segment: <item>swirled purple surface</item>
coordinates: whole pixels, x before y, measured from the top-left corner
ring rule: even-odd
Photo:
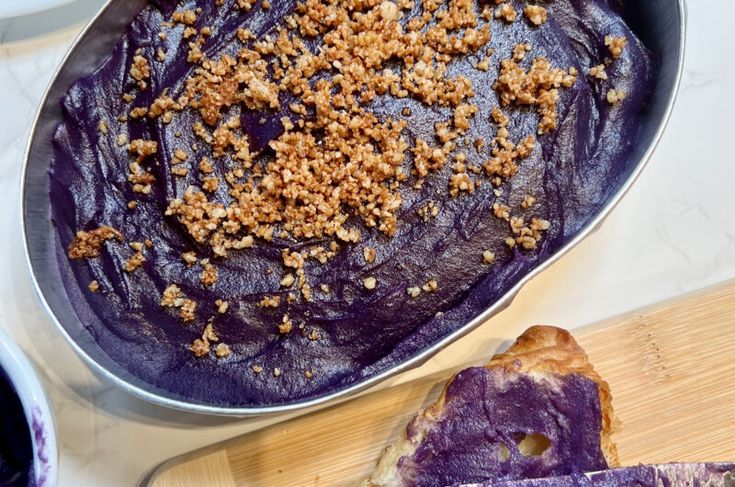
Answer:
[[[285,404],[336,392],[407,360],[465,324],[505,294],[520,279],[551,256],[588,224],[623,184],[638,162],[629,156],[639,132],[639,114],[646,109],[654,62],[608,0],[557,0],[550,5],[550,21],[535,29],[522,19],[510,25],[492,21],[492,65],[509,56],[515,43],[529,41],[534,49],[530,57],[545,55],[555,67],[575,67],[583,74],[609,54],[603,40],[606,35],[626,36],[629,41],[622,56],[608,68],[609,81],[593,81],[581,73],[573,88],[562,90],[559,106],[560,123],[557,131],[541,137],[531,157],[521,162],[519,173],[502,187],[503,195],[497,199],[488,183],[472,195],[451,199],[446,192],[450,168],[430,176],[421,190],[404,187],[397,234],[391,239],[365,227],[361,244],[343,247],[336,258],[324,265],[308,262],[305,270],[315,292],[313,302],[298,301],[275,310],[255,307],[264,296],[284,294],[279,285],[282,269],[280,253],[282,248],[298,249],[321,242],[257,241],[255,246],[217,262],[220,280],[209,290],[198,283],[199,271],[186,268],[179,255],[194,248],[205,257],[209,249],[198,248],[175,219],[162,216],[170,200],[181,196],[188,185],[196,182],[195,170],[184,178],[172,176],[169,163],[173,149],[194,143],[190,128],[195,116],[186,111],[168,125],[152,120],[133,121],[129,126],[115,123],[116,117],[130,110],[120,96],[130,85],[127,75],[134,52],[140,48],[151,63],[150,85],[132,105],[147,105],[165,89],[181,94],[184,76],[191,70],[181,26],[171,29],[165,42],[156,35],[175,7],[174,2],[152,2],[138,14],[117,46],[96,70],[74,83],[61,101],[65,118],[56,131],[50,179],[53,220],[57,233],[57,257],[66,288],[82,323],[105,353],[149,388],[168,397],[202,404],[236,407]],[[197,26],[210,25],[213,33],[202,49],[210,57],[233,50],[236,27],[247,26],[258,36],[267,33],[294,5],[294,0],[273,0],[271,9],[239,13],[227,0],[218,15],[215,2],[190,0],[181,7],[202,7]],[[129,275],[121,267],[132,251],[123,243],[108,242],[99,258],[71,262],[65,253],[76,231],[104,224],[120,229],[129,241],[153,240],[145,265]],[[115,142],[118,134],[159,141],[159,151],[151,170],[157,176],[152,195],[142,198],[136,211],[127,210],[126,202],[137,197],[127,182],[129,154]],[[479,112],[466,138],[490,140],[496,130],[488,115],[499,99],[491,88],[497,70],[482,72],[471,67],[480,60],[479,55],[450,63],[449,74],[461,73],[473,80]],[[509,250],[502,242],[509,233],[507,223],[492,217],[491,207],[496,201],[510,205],[517,216],[546,218],[553,225],[535,251]],[[449,111],[407,100],[378,97],[371,107],[379,115],[399,113],[407,105],[412,110],[406,136],[432,140],[434,122],[449,119]],[[215,319],[214,328],[233,351],[229,359],[196,358],[187,348],[200,334],[216,298],[230,301],[230,311]],[[198,321],[184,325],[174,314],[158,305],[164,287],[173,282],[199,303]],[[244,113],[243,127],[257,150],[279,134],[281,112]],[[519,137],[535,133],[538,117],[532,110],[509,108],[512,135]],[[281,337],[275,328],[284,313],[320,333],[322,340],[311,341],[297,332]],[[410,299],[405,289],[435,278],[440,290]],[[416,211],[430,199],[442,208],[436,218],[425,224]],[[626,100],[613,108],[604,95],[612,87],[626,91]],[[376,262],[365,266],[361,252],[365,245],[378,249]],[[489,248],[498,255],[494,266],[483,266],[480,255]],[[539,200],[532,210],[521,210],[520,203],[527,193]],[[368,292],[361,283],[364,276],[377,277],[377,289]],[[87,292],[87,284],[96,278],[102,292]],[[486,159],[469,150],[469,163],[482,163]],[[167,51],[165,62],[154,61],[159,46]],[[98,130],[100,119],[109,123],[107,136]],[[254,363],[265,367],[262,374],[251,373]],[[196,161],[209,150],[203,147],[191,158]],[[331,293],[320,292],[319,284],[329,284]],[[270,373],[276,366],[284,372],[278,378]],[[224,190],[216,197],[226,202]]]
[[[474,367],[459,372],[448,386],[439,418],[417,437],[418,424],[408,428],[408,440],[417,446],[413,453],[398,459],[397,470],[404,487],[428,487],[465,482],[481,482],[486,480],[539,478],[606,469],[608,465],[600,447],[601,411],[598,385],[593,381],[580,375],[558,376],[550,375],[544,380],[521,374],[516,375],[483,367]],[[518,446],[525,435],[541,435],[548,440],[548,446],[530,454]],[[505,448],[507,456],[501,455],[501,448]]]
[[[705,487],[730,487],[735,484],[735,464],[729,463],[674,463],[657,465],[643,465],[607,470],[593,473],[537,479],[529,479],[512,481],[500,480],[469,484],[463,484],[455,487],[610,487],[657,487],[661,486],[672,487],[680,486]]]

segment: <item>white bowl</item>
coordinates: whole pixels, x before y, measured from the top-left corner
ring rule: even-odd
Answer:
[[[34,458],[33,467],[33,473],[34,487],[53,487],[57,486],[58,464],[57,441],[53,417],[49,402],[33,367],[23,352],[10,338],[7,334],[0,330],[0,367],[4,370],[20,399],[32,438]]]
[[[18,17],[23,15],[27,15],[54,8],[71,2],[73,0],[0,0],[0,19]]]

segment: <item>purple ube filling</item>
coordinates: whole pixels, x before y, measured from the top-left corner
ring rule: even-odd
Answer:
[[[421,191],[405,186],[397,234],[391,240],[373,229],[362,228],[361,245],[344,245],[336,258],[324,265],[308,262],[305,270],[315,292],[313,302],[298,301],[275,310],[255,307],[264,296],[283,294],[279,282],[283,268],[279,251],[327,242],[257,241],[253,249],[233,253],[218,265],[220,280],[207,290],[198,283],[198,273],[186,268],[179,254],[197,247],[176,219],[162,216],[170,200],[180,196],[197,175],[173,177],[168,160],[174,149],[194,143],[191,112],[184,112],[169,124],[143,119],[120,129],[114,119],[130,109],[120,98],[130,87],[127,76],[134,52],[140,47],[151,62],[149,86],[132,105],[147,105],[167,87],[175,97],[182,91],[182,80],[190,68],[181,26],[170,31],[166,42],[157,37],[160,26],[175,8],[202,8],[196,27],[212,26],[212,35],[202,49],[211,58],[233,49],[236,27],[249,27],[257,36],[267,33],[294,6],[293,0],[275,0],[267,13],[256,6],[248,13],[239,13],[228,0],[218,11],[212,1],[153,2],[140,12],[115,49],[94,73],[77,81],[62,100],[65,121],[57,128],[50,190],[59,264],[68,294],[83,324],[108,356],[149,387],[169,397],[218,406],[256,406],[289,403],[332,393],[401,363],[451,333],[495,302],[525,275],[557,251],[589,223],[625,181],[637,162],[629,157],[639,129],[638,116],[646,107],[652,70],[650,55],[606,0],[556,0],[550,7],[550,21],[535,29],[522,19],[510,25],[492,21],[493,63],[510,56],[516,42],[530,42],[534,49],[526,61],[544,54],[555,67],[576,67],[580,74],[573,88],[561,90],[558,130],[539,138],[532,156],[520,163],[519,173],[502,186],[504,197],[498,201],[487,180],[473,195],[450,199],[446,188],[452,165],[428,177]],[[100,258],[71,262],[65,253],[77,230],[94,228],[105,223],[123,232],[127,242],[150,238],[154,244],[143,267],[130,274],[123,272],[122,263],[133,254],[127,244],[107,242]],[[545,218],[553,224],[535,251],[509,250],[504,243],[509,224],[491,216],[496,201],[518,208],[527,193],[538,198],[535,207],[517,216]],[[129,154],[115,143],[118,132],[128,130],[129,137],[156,140],[159,144],[152,196],[139,198],[127,182]],[[472,79],[479,111],[466,138],[489,140],[497,130],[488,113],[499,103],[491,86],[497,75],[495,67],[486,73],[470,67],[479,60],[471,57],[449,65],[449,75],[461,73]],[[410,100],[379,97],[371,107],[378,115],[399,114],[406,105],[412,109],[406,137],[433,140],[434,122],[447,120],[449,111]],[[228,314],[216,317],[215,331],[233,350],[229,359],[196,358],[187,348],[200,335],[216,298],[230,302]],[[281,112],[244,113],[243,127],[257,150],[279,134]],[[186,295],[199,303],[198,322],[183,324],[174,313],[158,305],[164,287],[176,282]],[[628,37],[624,54],[607,69],[609,81],[590,80],[587,70],[610,55],[603,39],[607,35]],[[533,110],[508,108],[511,133],[518,137],[536,133],[538,117]],[[323,338],[312,342],[298,332],[280,337],[275,328],[285,313]],[[425,282],[436,277],[439,290],[411,300],[405,289]],[[441,206],[440,214],[427,225],[416,212],[430,200]],[[604,98],[609,88],[623,89],[627,98],[614,108]],[[364,245],[379,249],[375,263],[366,266],[361,253]],[[482,266],[481,252],[490,249],[498,256],[493,266]],[[467,149],[468,164],[481,164],[488,157]],[[375,276],[379,285],[370,292],[361,285],[365,276]],[[111,133],[103,136],[97,127],[101,119],[107,120]],[[92,279],[100,283],[101,293],[90,293],[86,287]],[[168,52],[164,63],[154,61],[158,46]],[[210,150],[203,147],[189,159],[196,162]],[[130,199],[141,200],[135,212],[125,207]],[[252,374],[254,364],[264,367],[264,374]],[[329,284],[332,293],[321,293],[319,284]],[[276,366],[284,372],[277,379],[270,373]],[[196,248],[201,257],[209,256],[209,248]]]
[[[0,369],[0,487],[24,487],[32,485],[33,457],[32,439],[21,401],[4,370]]]
[[[484,482],[480,484],[463,484],[459,487],[611,487],[676,487],[680,486],[693,487],[732,487],[735,483],[735,464],[729,463],[683,463],[679,464],[645,465],[609,470],[587,474],[577,474],[560,477],[511,481],[500,480]]]
[[[434,486],[501,478],[510,479],[537,478],[604,469],[608,466],[600,448],[601,416],[598,385],[584,376],[550,376],[553,382],[538,381],[527,375],[518,375],[477,367],[460,372],[447,389],[441,416],[421,440],[417,437],[421,425],[412,423],[408,431],[408,439],[421,442],[414,453],[399,460],[398,471],[406,487]],[[534,449],[519,446],[528,435],[543,439]]]

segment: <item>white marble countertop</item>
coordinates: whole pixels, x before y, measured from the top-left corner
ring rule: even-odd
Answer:
[[[513,337],[529,325],[540,322],[575,327],[735,277],[735,223],[733,197],[735,182],[735,156],[729,155],[735,99],[730,92],[735,72],[731,49],[735,33],[729,21],[735,14],[735,2],[699,2],[690,12],[686,67],[682,89],[670,124],[660,146],[639,181],[598,231],[525,288],[510,308],[415,371],[389,381],[388,385],[457,363],[487,357],[501,339]],[[99,6],[102,0],[81,0],[53,11],[0,22],[0,108],[6,115],[0,118],[0,208],[0,231],[11,238],[0,240],[0,294],[0,325],[6,329],[28,353],[39,369],[54,404],[60,440],[61,462],[60,486],[135,486],[152,467],[170,457],[259,427],[284,417],[241,420],[201,417],[163,409],[133,398],[92,374],[67,345],[37,305],[25,266],[19,220],[19,196],[22,156],[32,119],[49,78],[80,28]]]

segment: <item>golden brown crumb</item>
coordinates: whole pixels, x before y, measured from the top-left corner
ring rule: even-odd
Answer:
[[[101,247],[105,240],[115,239],[119,241],[123,241],[123,236],[120,232],[109,226],[101,226],[96,229],[89,231],[78,231],[68,250],[68,255],[70,259],[94,258],[99,256]]]
[[[537,218],[532,218],[530,224],[526,225],[524,219],[519,217],[512,217],[509,223],[514,237],[508,237],[505,242],[508,246],[513,247],[517,244],[526,250],[531,250],[536,248],[538,243],[542,237],[542,232],[546,232],[551,226],[550,222],[546,220]]]
[[[275,308],[280,305],[281,297],[276,295],[277,296],[266,296],[261,299],[257,304],[258,307],[267,308]]]
[[[282,373],[281,369],[277,367],[273,369],[273,374],[275,377],[279,377]]]
[[[524,7],[524,14],[533,25],[539,26],[547,22],[548,16],[547,10],[545,8],[538,5],[528,5]]]
[[[124,146],[128,141],[128,135],[124,133],[119,133],[116,140],[118,146]]]
[[[600,64],[595,66],[591,67],[588,74],[592,77],[601,80],[607,80],[608,76],[606,72],[604,64]]]
[[[605,37],[604,42],[608,48],[611,54],[614,59],[618,59],[622,54],[623,50],[627,43],[627,39],[625,36],[617,37],[609,35]]]
[[[229,307],[229,305],[228,301],[220,300],[222,299],[218,299],[215,301],[215,305],[219,314],[225,314]]]
[[[91,292],[98,292],[98,291],[100,287],[99,282],[96,280],[94,280],[89,283],[88,288]]]
[[[259,365],[255,364],[257,365],[252,365],[251,369],[252,369],[255,374],[259,374],[263,371],[263,367]]]
[[[217,282],[218,278],[218,271],[216,267],[210,263],[203,260],[202,262],[203,270],[200,276],[200,281],[203,285],[207,286],[211,286]]]
[[[525,59],[526,54],[532,50],[532,46],[528,43],[523,43],[521,44],[516,44],[513,49],[512,55],[513,61],[519,62]]]
[[[490,61],[489,57],[486,56],[474,66],[481,71],[486,72],[489,70],[490,66]]]
[[[282,322],[278,325],[278,329],[280,334],[287,334],[292,331],[293,325],[293,321],[289,318],[288,314],[284,314],[282,318]]]
[[[150,68],[147,59],[141,55],[135,55],[133,58],[133,63],[130,69],[130,74],[132,78],[139,82],[149,78],[150,76]]]
[[[185,263],[187,267],[189,267],[193,264],[197,262],[197,259],[196,252],[192,251],[188,251],[190,252],[185,252],[181,254],[182,259]]]
[[[509,220],[510,216],[510,208],[506,205],[501,204],[497,203],[494,203],[492,208],[495,217],[501,219],[505,220]]]
[[[557,125],[557,111],[558,91],[559,87],[570,88],[576,80],[576,69],[572,67],[567,71],[552,67],[549,61],[543,57],[539,57],[534,60],[531,69],[526,71],[511,59],[502,60],[500,74],[492,88],[500,95],[501,103],[504,107],[511,104],[535,106],[541,118],[538,127],[538,134],[545,134],[555,129]]]
[[[376,288],[377,282],[376,278],[372,276],[370,276],[363,279],[363,283],[364,287],[368,290],[372,290]]]
[[[429,201],[427,204],[422,206],[417,212],[422,218],[424,222],[428,222],[432,218],[437,216],[439,212],[439,208],[433,201]]]
[[[164,291],[160,302],[162,306],[167,307],[178,308],[180,318],[184,321],[191,321],[195,318],[196,302],[190,299],[186,298],[180,288],[175,284],[170,284]]]
[[[146,260],[143,254],[140,250],[137,250],[135,254],[125,261],[123,267],[126,272],[131,273],[143,264]]]
[[[109,131],[108,126],[105,120],[100,120],[98,124],[98,129],[101,133],[105,135],[108,134]]]
[[[305,377],[308,379],[312,379],[313,377],[313,372],[309,370],[306,370],[304,373]]]
[[[171,173],[174,175],[182,177],[187,175],[188,173],[188,168],[181,166],[176,166],[171,169]]]
[[[521,205],[524,209],[528,209],[532,207],[536,202],[536,198],[531,195],[526,195],[523,200],[521,204]]]
[[[224,358],[230,355],[231,354],[231,350],[229,346],[227,344],[223,343],[219,343],[215,348],[215,355],[219,358]]]
[[[490,250],[486,250],[482,252],[483,263],[487,265],[488,265],[492,264],[495,260],[496,256],[495,257],[495,253]]]
[[[606,99],[610,105],[616,105],[625,99],[626,93],[622,90],[615,89],[611,89],[607,91]]]
[[[293,275],[294,274],[288,273],[281,279],[280,283],[282,287],[290,287],[295,283],[295,279]]]
[[[211,348],[209,343],[202,339],[198,338],[191,343],[190,349],[196,357],[202,357],[210,353]]]
[[[413,286],[406,289],[407,293],[410,297],[415,298],[419,296],[421,292],[421,288],[417,286]]]
[[[181,23],[187,25],[192,25],[196,22],[197,14],[192,10],[186,10],[182,11],[177,11],[173,12],[172,17],[172,21],[176,23]]]
[[[426,282],[421,288],[424,292],[435,292],[438,288],[438,282],[436,279],[432,279]]]
[[[517,17],[517,12],[510,3],[501,3],[496,9],[494,14],[495,18],[501,19],[508,23],[511,23],[515,21]]]

